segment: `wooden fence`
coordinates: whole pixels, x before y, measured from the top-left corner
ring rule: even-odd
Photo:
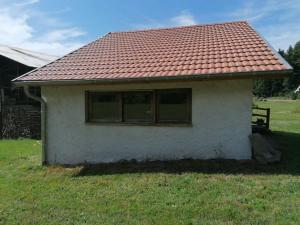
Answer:
[[[257,128],[261,128],[264,129],[269,130],[270,124],[270,108],[253,107],[252,118],[252,126]]]

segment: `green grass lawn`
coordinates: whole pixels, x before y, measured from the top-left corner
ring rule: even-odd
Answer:
[[[40,166],[41,148],[39,141],[30,140],[10,141],[0,141],[0,224],[140,224],[284,224],[300,224],[300,101],[268,101],[256,103],[263,107],[271,107],[271,127],[274,133],[271,137],[283,154],[283,162],[272,166],[260,166],[253,163],[230,162],[185,161],[174,163],[151,163],[142,165],[134,163],[123,163],[116,165],[102,165],[98,170],[86,168],[74,168],[44,167]]]

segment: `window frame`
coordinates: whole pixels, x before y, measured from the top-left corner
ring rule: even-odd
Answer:
[[[160,126],[164,126],[175,125],[182,126],[180,125],[186,126],[190,126],[192,123],[192,88],[169,88],[165,89],[147,89],[137,90],[107,91],[85,91],[85,122],[88,124],[119,125],[139,125]],[[188,116],[187,120],[181,121],[158,121],[159,115],[158,116],[159,110],[158,93],[165,91],[175,91],[177,90],[184,91],[187,95],[187,112]],[[153,119],[150,121],[138,121],[140,120],[132,121],[124,121],[124,94],[132,92],[139,92],[143,93],[152,92],[151,104],[151,108],[153,112]],[[100,94],[98,93],[109,94],[115,94],[119,96],[119,108],[121,116],[121,121],[101,120],[92,120],[90,117],[91,98],[91,94]]]

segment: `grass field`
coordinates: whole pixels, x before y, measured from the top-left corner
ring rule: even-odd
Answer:
[[[283,162],[272,166],[259,166],[252,162],[242,163],[232,161],[222,162],[181,161],[177,163],[157,163],[140,165],[135,163],[126,163],[115,165],[104,165],[96,170],[85,168],[74,168],[44,167],[40,166],[41,150],[40,142],[34,140],[6,141],[0,141],[0,224],[140,224],[285,224],[300,224],[300,101],[268,101],[256,103],[264,107],[271,107],[271,128],[275,131],[271,137],[283,154]]]

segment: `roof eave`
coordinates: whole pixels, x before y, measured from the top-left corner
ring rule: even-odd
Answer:
[[[294,71],[291,69],[286,70],[267,71],[247,72],[232,73],[212,74],[202,74],[188,75],[172,76],[150,77],[131,78],[99,79],[88,79],[84,80],[82,79],[74,80],[76,79],[68,80],[32,80],[24,81],[14,80],[13,83],[17,86],[23,86],[27,85],[32,86],[38,86],[61,85],[75,85],[94,84],[98,84],[121,83],[151,82],[160,81],[186,81],[217,80],[221,80],[244,79],[270,78],[275,78],[286,77]]]

